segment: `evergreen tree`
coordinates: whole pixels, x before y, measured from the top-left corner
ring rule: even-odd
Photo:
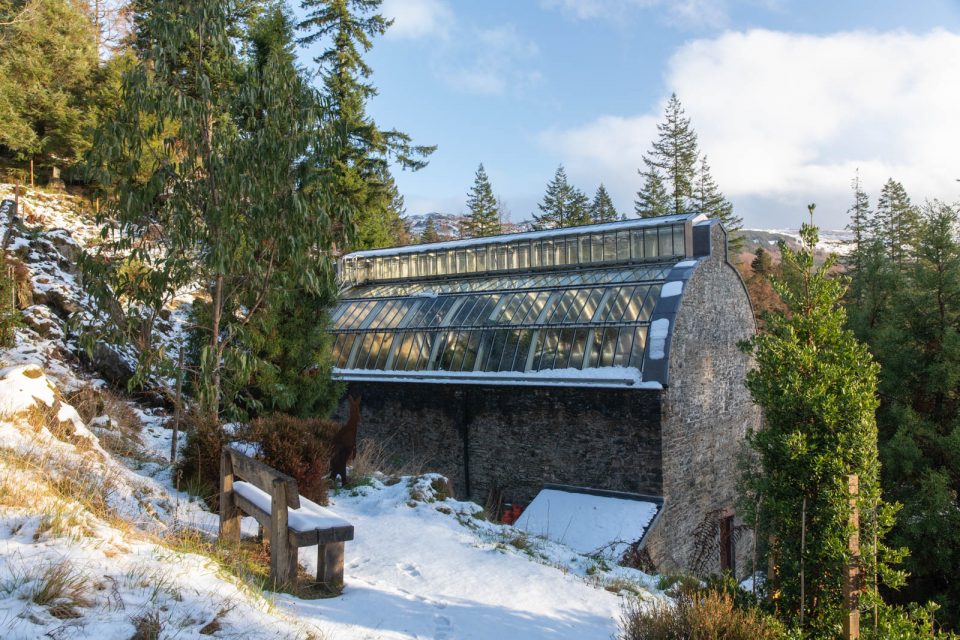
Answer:
[[[761,276],[768,277],[772,274],[773,263],[770,254],[764,248],[760,247],[755,250],[755,257],[751,263],[751,267],[754,274]]]
[[[728,257],[735,262],[743,248],[743,239],[740,232],[742,228],[742,218],[734,214],[732,205],[722,194],[712,177],[705,154],[699,162],[695,179],[694,194],[692,201],[692,211],[705,214],[712,218],[720,221],[728,233]]]
[[[434,219],[432,215],[428,215],[426,219],[425,226],[420,238],[420,243],[432,243],[441,241],[439,235]]]
[[[637,216],[643,218],[663,216],[671,213],[669,197],[664,186],[663,179],[659,171],[654,168],[648,168],[647,172],[638,170],[639,175],[644,176],[644,184],[637,194],[637,198],[634,203],[634,209]]]
[[[315,60],[319,65],[332,115],[332,125],[341,140],[333,157],[325,159],[322,166],[326,178],[332,183],[336,201],[354,214],[355,234],[351,243],[352,249],[394,245],[390,230],[396,230],[399,216],[389,206],[388,161],[393,160],[405,169],[416,170],[424,167],[435,147],[413,145],[409,136],[399,131],[381,129],[366,112],[366,104],[378,92],[369,80],[372,70],[362,58],[371,48],[373,38],[384,34],[391,23],[377,12],[382,0],[302,0],[301,5],[307,15],[299,26],[308,34],[301,39],[302,43],[325,42],[328,47]]]
[[[901,279],[889,280],[889,302],[871,334],[871,346],[882,367],[880,379],[881,407],[878,415],[884,487],[903,504],[903,513],[893,532],[893,540],[911,549],[906,565],[910,575],[906,589],[892,597],[905,601],[935,601],[942,606],[941,618],[956,629],[960,624],[960,587],[955,578],[955,567],[960,566],[960,440],[960,239],[960,222],[957,208],[937,201],[927,205],[918,224],[914,251],[903,258],[909,267]]]
[[[850,221],[846,227],[852,234],[851,249],[848,254],[846,264],[855,273],[863,271],[865,253],[872,236],[872,222],[868,196],[862,188],[858,171],[851,184],[854,192],[854,202],[848,210]],[[854,290],[854,298],[858,297]]]
[[[202,284],[208,301],[199,312],[205,320],[195,331],[200,340],[198,394],[203,412],[214,419],[232,400],[225,391],[244,385],[259,366],[255,335],[269,304],[290,310],[305,296],[329,297],[334,281],[329,253],[332,243],[341,242],[350,212],[337,202],[314,167],[332,145],[325,132],[321,100],[294,62],[290,42],[279,45],[263,32],[248,29],[252,14],[232,1],[141,0],[135,4],[135,37],[141,57],[123,77],[123,100],[114,118],[100,126],[88,167],[98,184],[116,184],[116,193],[102,213],[106,241],[83,267],[100,309],[111,318],[99,326],[116,331],[139,348],[140,362],[138,381],[144,382],[166,355],[151,333],[164,304],[185,286]],[[159,159],[144,181],[139,156],[161,130],[177,155]],[[165,130],[170,121],[178,123],[174,131]]]
[[[624,219],[622,215],[618,213],[609,194],[602,183],[601,183],[590,206],[590,216],[594,222],[600,223],[611,222]]]
[[[884,243],[890,260],[901,270],[904,266],[904,262],[911,252],[911,248],[919,221],[919,215],[917,209],[912,204],[902,184],[890,178],[884,185],[877,202],[876,217],[877,235]]]
[[[646,179],[644,190],[638,198],[639,202],[658,201],[656,193],[646,190],[649,182],[656,182],[655,174],[660,176],[668,196],[668,213],[675,214],[685,213],[691,210],[695,191],[697,167],[699,152],[696,134],[676,95],[672,94],[665,110],[665,120],[657,125],[658,135],[644,159],[646,169],[642,174]],[[644,205],[643,210],[650,210],[649,205]]]
[[[861,546],[861,562],[866,576],[881,575],[894,587],[903,576],[889,568],[900,556],[883,545],[884,537],[892,522],[894,510],[881,499],[875,413],[878,368],[864,345],[844,326],[845,314],[839,304],[844,293],[844,282],[829,275],[836,259],[830,257],[820,269],[814,266],[814,249],[819,239],[813,223],[801,226],[802,249],[795,252],[781,242],[784,276],[773,281],[787,308],[787,313],[769,313],[765,330],[743,346],[755,357],[757,366],[746,378],[753,399],[765,412],[765,427],[748,434],[748,443],[756,457],[756,466],[745,478],[751,504],[759,504],[759,522],[751,509],[744,509],[762,539],[769,540],[776,572],[770,587],[779,593],[778,607],[795,622],[803,610],[806,625],[816,634],[830,634],[839,624],[843,601],[842,586],[844,567],[851,560],[847,544],[849,533],[848,474],[859,476],[860,540],[872,542]],[[868,581],[867,588],[873,592],[876,586]]]
[[[538,206],[542,215],[534,215],[534,228],[540,230],[566,227],[590,223],[589,200],[580,190],[569,184],[564,168],[560,164],[553,179],[548,183],[546,192],[542,201]]]
[[[30,159],[38,160],[38,166],[70,167],[77,163],[91,144],[90,131],[95,125],[97,102],[105,98],[100,92],[101,75],[94,28],[80,3],[63,0],[31,0],[27,2],[0,2],[0,138],[0,160],[24,165]]]
[[[467,205],[469,212],[465,221],[465,233],[470,237],[484,237],[499,234],[501,230],[499,208],[497,200],[493,193],[491,184],[482,163],[477,170],[474,183],[468,194]]]

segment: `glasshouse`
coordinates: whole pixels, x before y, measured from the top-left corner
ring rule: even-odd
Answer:
[[[340,301],[332,316],[334,373],[348,383],[350,394],[363,397],[360,436],[378,442],[397,464],[416,464],[448,475],[458,496],[523,506],[545,491],[559,487],[650,502],[656,515],[645,526],[623,533],[657,569],[733,567],[744,545],[733,536],[735,456],[747,427],[758,424],[759,415],[742,382],[750,361],[736,345],[755,331],[752,309],[740,276],[727,260],[726,232],[717,221],[690,214],[351,253],[339,260]],[[703,526],[716,527],[716,548],[704,551],[702,541]]]

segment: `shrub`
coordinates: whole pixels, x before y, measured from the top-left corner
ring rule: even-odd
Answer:
[[[621,618],[620,640],[785,640],[798,636],[792,635],[774,618],[754,607],[739,608],[730,594],[725,592],[705,589],[690,593],[685,590],[675,598],[675,603],[660,601],[645,603],[635,600],[625,606]]]
[[[333,437],[339,428],[337,423],[318,418],[306,419],[275,413],[256,419],[237,436],[258,446],[258,457],[266,464],[295,478],[301,495],[319,504],[327,504],[328,479]]]
[[[200,411],[189,411],[184,418],[184,430],[187,437],[178,462],[178,469],[189,486],[193,487],[199,496],[204,499],[212,509],[216,509],[218,505],[220,474],[220,461],[221,449],[227,441],[227,437],[219,421],[208,413]]]

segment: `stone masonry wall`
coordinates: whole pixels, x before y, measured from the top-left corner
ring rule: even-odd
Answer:
[[[715,224],[711,234],[712,255],[701,263],[686,285],[675,325],[669,363],[669,383],[664,392],[663,424],[664,509],[658,527],[648,537],[647,548],[659,570],[692,569],[699,553],[693,535],[709,513],[735,507],[737,460],[747,428],[759,426],[761,412],[752,401],[743,382],[751,361],[737,346],[739,341],[749,338],[755,331],[755,322],[747,293],[738,273],[725,259],[725,232]],[[743,534],[737,547],[738,573],[750,572],[745,563],[751,543],[749,535]],[[711,553],[707,568],[719,569],[719,553]]]
[[[456,494],[483,502],[494,483],[502,490],[505,500],[528,503],[546,482],[661,495],[660,391],[646,390],[366,382],[349,384],[349,393],[362,395],[362,413],[358,436],[381,442],[398,461],[421,461],[424,469],[443,473],[452,480]]]

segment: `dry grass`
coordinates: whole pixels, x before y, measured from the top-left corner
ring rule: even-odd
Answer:
[[[80,617],[79,609],[90,607],[94,602],[90,595],[90,582],[88,577],[77,571],[69,561],[64,560],[40,568],[34,580],[35,584],[29,592],[29,599],[39,605],[46,607],[52,616],[61,619],[70,619]]]
[[[420,476],[423,472],[423,462],[416,460],[401,463],[388,453],[385,445],[368,438],[358,441],[356,454],[350,465],[350,486],[369,485],[379,472],[388,479],[394,479],[404,476]]]
[[[96,429],[101,446],[112,454],[143,462],[151,460],[151,456],[145,452],[141,435],[142,425],[138,416],[126,401],[118,393],[106,388],[100,388],[87,384],[68,395],[66,399],[77,411],[85,423],[89,424],[94,418],[105,415],[110,417],[109,424]]]
[[[679,596],[674,604],[663,601],[644,603],[633,601],[625,606],[621,619],[620,640],[687,640],[691,639],[756,640],[779,640],[786,637],[784,629],[776,620],[753,608],[737,608],[732,597],[726,593],[711,591],[689,596]]]
[[[162,629],[159,610],[153,609],[130,619],[135,631],[129,640],[157,640],[160,636]]]

